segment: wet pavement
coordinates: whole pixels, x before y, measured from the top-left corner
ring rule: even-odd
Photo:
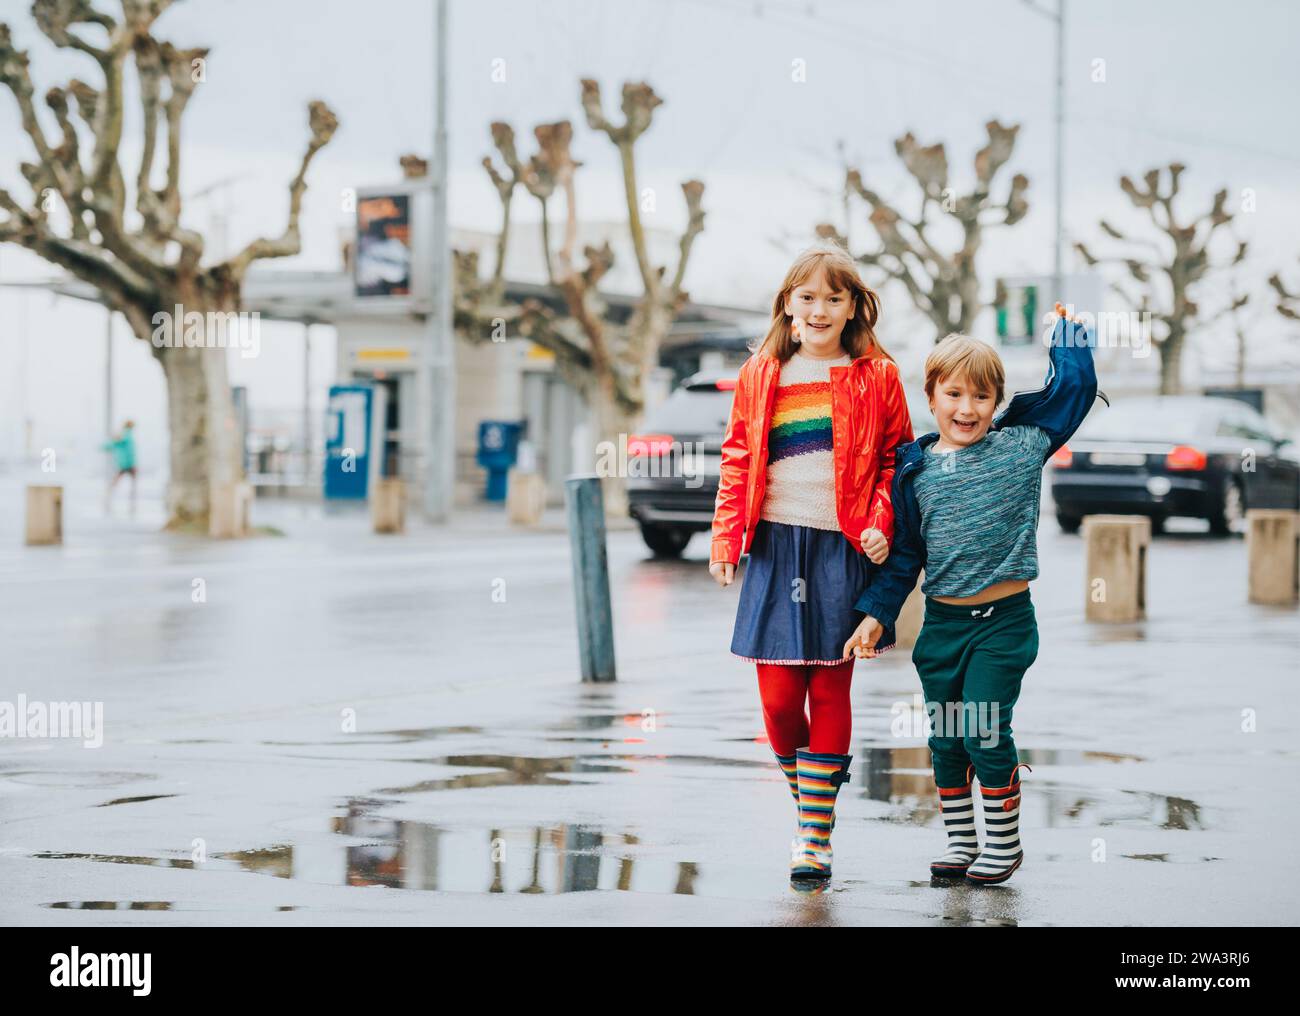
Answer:
[[[650,560],[634,529],[608,535],[620,680],[611,686],[579,683],[567,539],[557,511],[539,533],[511,529],[494,509],[460,512],[449,528],[413,524],[405,537],[374,537],[363,514],[259,501],[254,520],[284,533],[227,544],[157,534],[158,504],[144,496],[135,519],[99,517],[72,486],[63,548],[22,548],[19,511],[0,518],[0,603],[6,635],[0,701],[103,701],[103,746],[53,738],[0,738],[0,924],[844,924],[1293,924],[1298,914],[1300,876],[1286,858],[1296,823],[1288,806],[1300,767],[1294,728],[1300,614],[1245,603],[1245,543],[1184,529],[1155,539],[1149,554],[1148,621],[1102,628],[1083,623],[1083,544],[1044,518],[1040,531],[1041,578],[1032,584],[1042,643],[1014,716],[1023,769],[1023,866],[1005,886],[980,889],[929,881],[928,861],[943,849],[915,676],[905,650],[856,664],[852,780],[838,798],[834,882],[816,894],[792,890],[786,875],[795,808],[763,737],[752,668],[727,653],[738,588],[718,589],[706,573],[707,539],[697,535],[683,563]],[[17,487],[0,479],[0,499],[19,505]]]

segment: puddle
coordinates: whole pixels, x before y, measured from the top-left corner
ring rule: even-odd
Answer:
[[[491,770],[487,772],[470,773],[444,778],[421,781],[407,786],[379,789],[374,793],[393,796],[440,790],[529,785],[569,785],[586,781],[565,779],[563,775],[622,773],[631,772],[625,767],[609,763],[606,756],[537,757],[502,755],[455,755],[426,759],[410,759],[405,761]]]
[[[179,795],[169,794],[161,794],[157,795],[151,795],[120,798],[101,803],[95,807],[105,807],[117,805],[139,803],[156,800],[173,798]]]
[[[557,722],[545,724],[541,729],[547,731],[570,732],[583,732],[595,730],[602,730],[618,727],[630,728],[643,732],[643,726],[650,717],[640,712],[585,714],[576,716]],[[656,726],[662,725],[669,713],[656,710],[652,715]]]
[[[1080,788],[1030,776],[1025,779],[1024,808],[1029,819],[1051,828],[1066,825],[1105,826],[1135,826],[1185,830],[1205,828],[1202,809],[1196,802],[1176,796],[1119,789]],[[889,814],[870,816],[869,821],[926,825],[941,822],[928,749],[922,745],[897,748],[866,748],[853,757],[854,778],[847,789],[858,796],[896,806]],[[1032,765],[1115,765],[1144,762],[1144,757],[1119,753],[1061,749],[1022,749],[1020,759]]]
[[[270,906],[251,904],[242,904],[237,908],[232,908],[221,905],[198,902],[146,901],[132,901],[93,900],[89,901],[58,901],[42,904],[43,908],[86,910],[137,910],[142,911],[209,912],[254,910],[276,912],[295,911],[297,907],[288,905]]]
[[[33,858],[58,860],[65,859],[86,860],[106,863],[127,864],[190,869],[196,867],[195,863],[187,858],[172,858],[88,853],[58,852],[47,851],[33,854]]]
[[[74,789],[117,786],[139,781],[154,780],[158,778],[156,774],[114,771],[66,771],[44,770],[20,770],[0,774],[0,779],[28,785]]]
[[[329,885],[494,893],[556,893],[595,890],[613,890],[694,895],[701,872],[697,863],[645,855],[635,834],[610,832],[594,826],[577,824],[470,830],[385,818],[370,811],[371,801],[353,802],[348,813],[333,817],[329,842],[315,836],[307,842],[215,854],[200,864],[188,859],[105,854],[41,852],[32,856],[44,859],[70,859],[198,870],[239,871]],[[89,901],[108,910],[120,906],[115,901]]]

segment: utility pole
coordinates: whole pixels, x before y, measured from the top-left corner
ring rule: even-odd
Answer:
[[[312,432],[311,387],[311,321],[303,321],[304,350],[303,367],[302,445],[303,453],[302,475],[305,483],[311,474]]]
[[[456,383],[451,304],[451,276],[447,192],[447,32],[448,0],[437,0],[434,21],[434,53],[435,83],[433,143],[430,161],[432,218],[430,235],[431,255],[430,303],[427,324],[428,379],[424,387],[430,411],[429,456],[424,475],[424,512],[430,522],[447,522],[452,508],[455,473],[455,387]]]
[[[1064,148],[1065,90],[1064,67],[1065,59],[1064,40],[1066,16],[1066,0],[1057,0],[1057,8],[1055,12],[1039,6],[1031,0],[1023,0],[1026,6],[1055,23],[1056,28],[1055,63],[1056,78],[1055,113],[1055,176],[1054,185],[1055,207],[1055,234],[1053,244],[1053,300],[1064,300],[1063,286],[1064,198]]]
[[[104,431],[106,438],[111,439],[113,435],[113,418],[114,414],[113,399],[113,310],[105,303],[106,317],[105,399],[104,420]]]

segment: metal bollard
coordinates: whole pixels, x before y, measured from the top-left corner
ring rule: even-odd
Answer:
[[[1300,513],[1290,510],[1250,509],[1246,512],[1248,527],[1248,598],[1251,603],[1287,606],[1295,604],[1300,596]]]
[[[600,479],[592,473],[569,476],[565,482],[566,507],[570,540],[582,682],[607,682],[616,680],[612,620],[608,574],[603,497]]]

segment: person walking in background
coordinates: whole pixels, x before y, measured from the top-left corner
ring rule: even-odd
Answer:
[[[120,434],[112,440],[104,443],[103,448],[113,452],[116,471],[108,487],[105,500],[105,511],[110,510],[112,494],[119,479],[124,475],[130,475],[130,510],[134,514],[136,498],[137,470],[133,420],[128,419],[124,423]]]

